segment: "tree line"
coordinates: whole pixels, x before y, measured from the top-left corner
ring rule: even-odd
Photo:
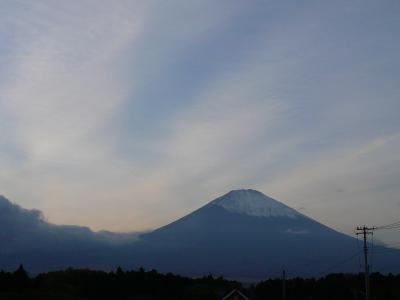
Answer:
[[[124,299],[151,300],[155,299],[170,300],[220,300],[227,293],[233,289],[237,288],[254,300],[282,300],[283,290],[281,279],[269,279],[250,285],[244,286],[239,282],[209,275],[201,278],[190,278],[169,273],[165,274],[160,273],[155,270],[146,271],[142,268],[138,270],[124,271],[120,267],[110,272],[70,268],[65,270],[43,273],[36,276],[29,276],[26,270],[21,265],[15,272],[0,271],[0,299],[4,300],[33,299],[81,300]],[[330,300],[359,300],[364,299],[363,289],[364,287],[363,274],[346,274],[338,273],[319,278],[296,278],[286,279],[286,300],[315,300],[319,299]],[[400,300],[400,275],[373,273],[371,279],[372,300]]]

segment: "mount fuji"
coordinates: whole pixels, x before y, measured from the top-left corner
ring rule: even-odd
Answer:
[[[283,269],[296,276],[318,276],[331,272],[360,272],[361,245],[356,244],[359,240],[334,230],[255,190],[234,190],[218,198],[190,214],[172,223],[140,237],[150,259],[146,261],[149,266],[163,270],[172,270],[176,272],[190,275],[213,274],[234,278],[254,279],[280,275]],[[379,270],[400,270],[400,251],[395,250],[385,256],[374,257],[374,266]],[[376,253],[385,248],[381,246],[375,246]]]
[[[38,211],[25,210],[9,202],[4,198],[0,199],[0,237],[2,246],[0,250],[0,269],[13,267],[22,262],[30,270],[37,272],[70,267],[86,267],[109,270],[119,266],[126,268],[145,268],[191,276],[200,276],[210,274],[238,279],[254,280],[279,276],[284,268],[289,275],[312,277],[332,272],[360,272],[361,248],[357,239],[334,230],[255,190],[234,190],[212,201],[195,211],[172,223],[150,232],[138,235],[116,234],[105,232],[94,232],[84,227],[55,225],[45,222]],[[374,245],[374,270],[388,272],[398,272],[400,268],[400,250]]]

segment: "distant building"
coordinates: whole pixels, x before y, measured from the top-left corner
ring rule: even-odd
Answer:
[[[250,299],[238,290],[236,289],[234,289],[224,297],[220,300],[250,300]]]

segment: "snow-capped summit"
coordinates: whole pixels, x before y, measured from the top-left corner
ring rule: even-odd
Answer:
[[[248,280],[265,278],[269,271],[272,277],[284,267],[290,270],[292,276],[312,276],[325,273],[328,265],[335,265],[339,261],[354,254],[357,249],[356,239],[336,231],[259,192],[252,190],[234,190],[212,201],[189,214],[165,226],[140,236],[141,246],[143,250],[141,265],[153,267],[166,272],[173,272],[195,276],[203,274],[212,274],[233,278],[250,279]],[[350,262],[341,266],[334,271],[348,272],[358,271],[357,266]],[[394,269],[393,258],[389,259],[382,256],[379,263],[381,267]],[[397,255],[396,262],[400,262],[400,251]],[[128,255],[132,256],[132,250]]]
[[[269,197],[258,191],[250,189],[243,189],[239,190],[234,190],[216,199],[209,204],[212,205],[216,205],[221,207],[230,212],[260,217],[283,217],[296,218],[302,215],[293,209],[285,205],[280,202]]]
[[[129,268],[145,268],[197,277],[209,274],[236,279],[260,280],[268,276],[275,276],[285,266],[293,276],[310,276],[326,273],[328,265],[335,265],[340,268],[330,271],[351,272],[358,272],[358,264],[349,262],[338,266],[338,262],[353,255],[357,248],[357,239],[338,232],[303,215],[279,202],[253,190],[235,190],[217,199],[171,223],[128,241],[124,236],[107,233],[96,233],[82,227],[53,225],[42,219],[39,211],[23,209],[0,196],[0,237],[3,242],[0,254],[0,264],[2,268],[13,269],[22,261],[26,267],[35,272],[49,271],[55,268],[80,267],[88,267],[110,269],[117,264]],[[374,258],[374,267],[397,273],[400,260],[400,253],[391,248],[390,256],[381,256]],[[376,244],[376,251],[388,253],[387,249]]]

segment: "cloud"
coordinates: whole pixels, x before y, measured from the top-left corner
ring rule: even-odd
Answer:
[[[23,261],[26,266],[34,272],[63,268],[67,266],[88,266],[100,268],[109,268],[115,264],[120,258],[121,253],[126,253],[129,251],[124,250],[126,245],[130,245],[138,240],[138,233],[129,233],[121,234],[109,232],[93,232],[89,228],[77,226],[55,225],[45,221],[41,212],[37,210],[29,210],[12,203],[4,197],[0,195],[0,224],[2,229],[0,232],[0,238],[4,246],[0,250],[0,260],[3,268],[7,269],[11,269]],[[130,260],[124,259],[125,263]]]
[[[356,211],[360,204],[385,195],[385,204],[390,211],[396,189],[398,110],[397,42],[398,8],[393,5],[378,5],[368,1],[361,7],[354,3],[298,3],[290,5],[276,1],[266,3],[200,2],[183,2],[85,1],[70,3],[3,1],[0,12],[0,62],[5,64],[0,71],[0,190],[23,206],[40,208],[50,220],[59,223],[86,225],[96,229],[122,230],[147,229],[166,223],[230,190],[242,187],[258,189],[295,207],[305,207],[304,213],[326,220],[337,228],[349,228],[353,218],[342,216],[336,222],[333,217],[349,206]],[[369,213],[360,213],[360,220]]]
[[[290,203],[300,203],[305,209],[305,213],[329,225],[351,234],[357,225],[368,223],[379,225],[389,220],[396,220],[397,217],[394,212],[398,192],[397,187],[398,169],[400,162],[396,154],[400,147],[400,134],[394,134],[375,138],[362,145],[355,145],[342,149],[334,149],[321,154],[317,157],[305,160],[299,166],[283,171],[262,188],[270,191],[274,195],[279,195]],[[385,221],[381,218],[385,214]]]
[[[121,53],[134,43],[141,30],[143,7],[122,2],[111,5],[90,1],[65,4],[61,7],[50,1],[37,3],[18,3],[8,6],[19,6],[12,17],[7,17],[9,28],[15,30],[14,47],[3,54],[10,58],[8,71],[11,75],[1,88],[1,135],[1,149],[3,169],[1,173],[4,192],[20,195],[17,199],[23,201],[52,201],[57,204],[58,199],[51,199],[54,195],[77,184],[83,176],[96,174],[98,163],[107,168],[103,162],[109,160],[112,152],[110,145],[112,141],[107,131],[116,111],[126,100],[129,88],[123,80],[120,65],[123,60]]]
[[[17,75],[2,89],[2,108],[15,123],[14,130],[15,139],[22,143],[28,158],[43,160],[57,159],[51,156],[68,157],[65,152],[71,154],[71,148],[76,145],[74,151],[78,152],[81,143],[87,143],[86,137],[101,126],[125,97],[123,86],[118,81],[118,74],[113,66],[118,60],[118,52],[132,42],[139,30],[140,20],[129,15],[122,15],[123,7],[113,6],[112,11],[105,7],[100,6],[93,14],[78,12],[82,8],[78,5],[67,5],[64,10],[51,4],[26,5],[35,12],[22,21],[16,20],[25,31],[20,34],[19,47],[14,51],[23,53],[16,56],[12,72]],[[96,148],[94,147],[88,151],[92,155]],[[29,33],[38,31],[35,35]]]

